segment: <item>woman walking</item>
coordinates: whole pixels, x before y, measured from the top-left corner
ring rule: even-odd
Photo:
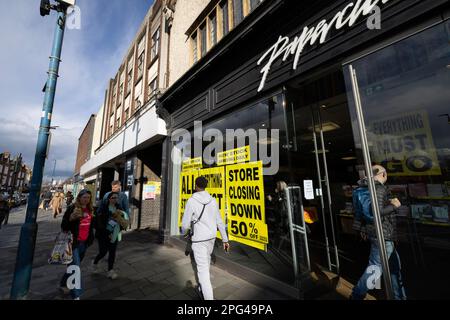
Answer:
[[[113,280],[117,278],[118,274],[114,269],[114,264],[118,242],[121,241],[121,232],[126,229],[128,222],[128,216],[118,204],[119,194],[115,192],[111,192],[107,197],[107,201],[105,204],[101,205],[96,215],[96,220],[95,224],[96,232],[96,238],[98,239],[99,249],[99,253],[96,257],[93,263],[94,273],[99,273],[98,265],[99,261],[105,257],[108,252],[108,270],[107,277]]]
[[[56,191],[51,201],[51,205],[53,212],[54,219],[55,218],[57,218],[58,214],[60,214],[62,211],[62,207],[64,200],[64,195],[62,192]]]
[[[75,265],[79,267],[85,255],[87,248],[92,244],[94,239],[93,224],[93,219],[92,196],[90,191],[85,189],[80,191],[75,201],[75,204],[69,206],[64,215],[62,222],[61,227],[64,232],[70,231],[73,236],[73,242],[72,246],[73,252],[73,262],[69,265]],[[60,285],[62,292],[68,292],[67,281],[70,275],[66,272],[61,280]],[[74,300],[79,300],[82,293],[82,288],[70,290],[71,295]]]

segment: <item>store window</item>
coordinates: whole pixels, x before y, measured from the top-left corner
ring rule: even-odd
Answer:
[[[395,245],[400,257],[407,297],[414,299],[439,299],[450,296],[450,276],[447,272],[450,268],[450,222],[449,218],[450,196],[450,101],[450,49],[449,22],[447,21],[377,51],[352,63],[359,85],[359,92],[372,162],[384,166],[388,174],[387,185],[391,193],[390,198],[398,198],[402,205],[395,214],[396,227],[395,236],[397,240]],[[350,74],[346,78],[357,146],[361,145]],[[362,155],[358,160],[362,164]]]
[[[258,225],[251,223],[246,226],[239,223],[234,225],[231,221],[230,227],[248,235],[253,230],[267,224],[268,243],[264,245],[257,244],[243,240],[233,240],[233,254],[227,255],[217,249],[216,254],[294,286],[296,281],[292,266],[291,241],[289,231],[288,213],[285,204],[284,191],[289,182],[290,170],[288,160],[284,146],[286,146],[285,106],[282,94],[278,94],[226,115],[212,122],[203,125],[203,131],[216,130],[223,134],[223,140],[216,140],[223,144],[223,151],[230,151],[230,145],[238,146],[238,139],[233,136],[226,136],[227,129],[241,129],[245,132],[252,130],[258,132],[255,145],[250,142],[254,141],[248,136],[243,140],[245,145],[257,149],[255,154],[251,154],[248,165],[255,165],[260,158],[260,152],[262,148],[270,150],[269,152],[279,152],[279,167],[275,174],[261,176],[264,191],[258,194],[258,199],[265,209],[261,212],[255,211],[265,218]],[[235,208],[245,207],[250,198],[257,195],[252,193],[246,184],[250,184],[250,179],[230,191],[231,183],[224,178],[226,187],[224,192],[231,192],[227,196],[233,197]],[[239,168],[240,164],[229,163],[225,165],[220,163],[218,154],[201,154],[201,170],[212,172],[222,169],[226,172],[232,168]],[[179,152],[178,157],[191,159],[196,157],[194,150],[194,138],[188,147],[185,141],[179,141],[175,147],[175,153]],[[175,196],[175,203],[172,203],[172,235],[180,234],[176,222],[179,218],[182,198]],[[181,165],[174,165],[173,171],[173,181],[179,181],[182,175],[187,174]],[[225,221],[232,220],[235,212],[240,212],[238,208],[233,214],[233,205],[228,197],[227,201]],[[173,193],[180,195],[185,200],[189,198],[190,194],[184,195],[179,194],[184,188],[182,182],[174,183]],[[235,195],[244,189],[248,192],[245,200],[239,200]],[[206,150],[210,144],[210,141],[202,143],[202,151]],[[278,138],[270,133],[275,129],[278,133]],[[263,171],[269,168],[270,164],[263,165]],[[266,131],[268,136],[261,135],[261,131]],[[233,232],[230,228],[227,233]],[[181,154],[183,150],[185,154]]]

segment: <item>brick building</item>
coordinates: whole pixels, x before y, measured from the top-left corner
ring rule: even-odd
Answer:
[[[27,190],[31,179],[31,169],[23,163],[21,154],[12,159],[10,152],[0,153],[0,189],[3,191],[12,192],[16,191],[20,193]]]
[[[84,183],[83,178],[80,174],[80,170],[81,166],[89,160],[91,156],[91,152],[92,148],[94,131],[96,118],[96,114],[92,114],[89,119],[82,133],[79,138],[78,145],[77,154],[74,173],[74,180],[75,184],[74,189],[75,193],[83,187],[84,187]]]

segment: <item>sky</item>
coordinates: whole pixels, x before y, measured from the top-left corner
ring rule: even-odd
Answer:
[[[60,69],[53,112],[52,126],[59,126],[53,131],[49,156],[46,162],[44,174],[47,178],[52,176],[54,163],[56,159],[55,178],[73,177],[79,135],[80,136],[91,114],[97,113],[103,102],[105,92],[109,79],[114,77],[153,0],[76,0],[81,12],[81,30],[66,30],[63,45]],[[40,0],[15,0],[0,2],[0,152],[8,151],[15,155],[21,153],[26,164],[32,168],[33,164],[44,94],[42,90],[46,82],[48,66],[56,20],[55,11],[43,18],[39,13]]]

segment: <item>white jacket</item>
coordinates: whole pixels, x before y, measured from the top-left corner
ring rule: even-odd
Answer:
[[[215,239],[217,234],[217,230],[219,230],[222,237],[223,242],[228,242],[228,238],[226,232],[224,222],[223,222],[217,202],[207,191],[203,191],[192,194],[194,195],[187,201],[182,221],[182,232],[185,233],[190,227],[191,221],[197,221],[201,214],[204,203],[206,206],[200,221],[195,224],[194,229],[194,234],[192,240],[194,242],[200,242]]]

